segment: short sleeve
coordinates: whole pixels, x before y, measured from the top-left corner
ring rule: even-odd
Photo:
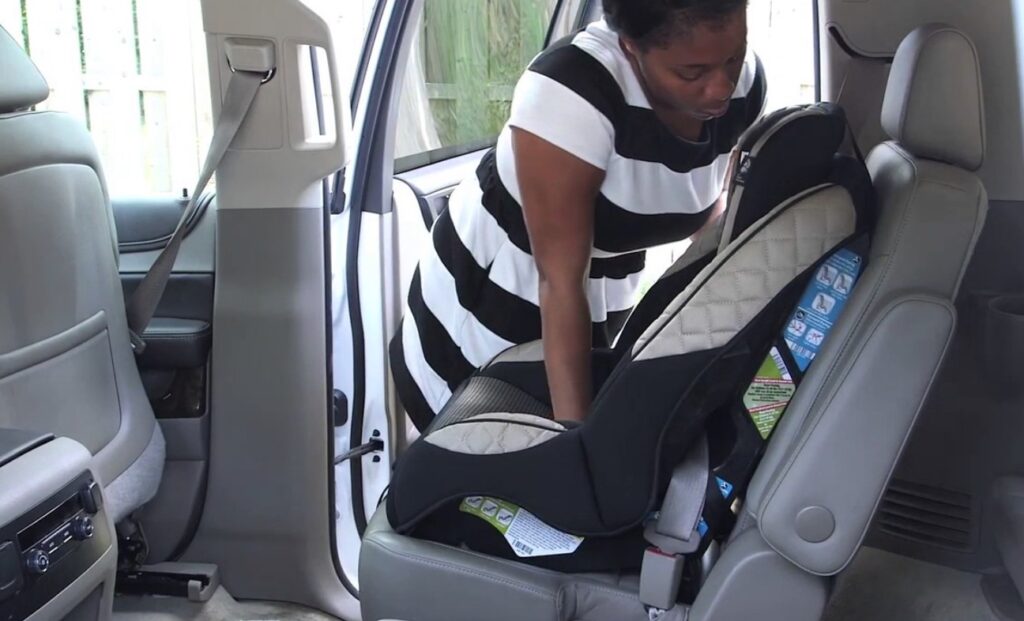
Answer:
[[[614,148],[614,129],[610,120],[590,102],[575,91],[552,78],[529,69],[519,81],[513,96],[509,125],[531,133],[586,162],[602,170],[606,170]]]

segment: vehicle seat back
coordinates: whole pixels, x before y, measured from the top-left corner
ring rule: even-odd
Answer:
[[[31,110],[49,95],[49,86],[28,57],[7,32],[0,28],[0,185],[0,319],[0,426],[49,432],[79,441],[94,454],[93,468],[104,484],[108,510],[117,521],[153,497],[160,482],[164,459],[163,439],[142,385],[128,337],[122,289],[119,278],[117,242],[106,184],[95,147],[85,127],[65,113]]]
[[[755,517],[763,537],[781,554],[812,574],[831,575],[845,568],[859,546],[946,353],[956,322],[954,301],[989,208],[986,192],[975,172],[983,162],[985,150],[984,109],[977,52],[971,40],[951,26],[932,24],[916,29],[899,47],[886,93],[881,122],[892,140],[875,148],[866,159],[879,201],[879,217],[869,260],[857,290],[791,404],[750,487],[746,512]]]

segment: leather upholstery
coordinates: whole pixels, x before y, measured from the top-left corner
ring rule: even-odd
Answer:
[[[151,498],[159,485],[165,445],[142,385],[128,337],[112,214],[99,157],[85,128],[69,116],[54,112],[16,112],[0,115],[0,289],[6,293],[0,307],[0,426],[49,432],[78,440],[94,454],[93,468],[108,491],[108,506],[115,522]],[[39,75],[24,68],[32,64],[5,32],[0,37],[0,67],[22,67],[11,80],[6,73],[0,83],[0,102],[17,108],[37,101]]]
[[[978,55],[974,45],[966,35],[951,27],[940,24],[931,24],[912,31],[898,49],[890,74],[882,111],[882,126],[888,135],[916,157],[941,161],[972,171],[979,169],[984,161],[986,143],[983,95]]]
[[[877,191],[880,215],[868,264],[855,293],[787,411],[752,482],[746,508],[757,518],[763,535],[780,553],[812,573],[833,574],[843,569],[857,551],[943,357],[956,322],[953,302],[985,221],[988,205],[986,190],[972,171],[920,157],[897,141],[880,145],[868,156],[868,167]],[[932,33],[953,39],[959,47],[963,36],[944,26],[927,26],[913,32],[895,62],[903,67],[919,56],[946,55],[947,51],[920,44]],[[801,536],[798,516],[804,511],[820,507],[835,516],[835,530],[824,541],[811,541]],[[908,76],[919,84],[915,97],[937,98],[944,92],[922,90],[929,82]],[[910,106],[910,114],[930,114],[928,109]]]
[[[49,86],[34,64],[10,35],[0,26],[0,76],[4,76],[0,85],[0,114],[12,112],[28,108],[46,99],[49,94]]]

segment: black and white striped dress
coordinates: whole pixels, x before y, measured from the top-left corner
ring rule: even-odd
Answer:
[[[483,159],[475,178],[460,184],[432,231],[433,246],[421,260],[410,289],[402,325],[391,345],[391,367],[400,398],[414,423],[422,429],[451,397],[453,390],[475,370],[507,348],[541,338],[538,274],[524,220],[509,127],[524,129],[607,172],[595,205],[594,242],[589,280],[589,298],[595,348],[611,344],[634,305],[647,248],[687,238],[704,224],[722,189],[730,151],[740,135],[761,113],[765,94],[764,74],[754,54],[748,56],[727,114],[705,124],[698,142],[678,139],[655,116],[616,35],[603,20],[537,56],[518,84],[513,99],[511,116],[494,149]]]

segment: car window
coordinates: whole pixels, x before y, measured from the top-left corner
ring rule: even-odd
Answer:
[[[79,118],[92,132],[112,195],[179,194],[195,184],[213,129],[204,33],[199,0],[169,2],[165,0],[0,0],[0,24],[27,50],[50,84],[51,96],[36,109],[65,111]],[[305,0],[331,26],[340,83],[350,86],[361,56],[365,32],[378,0]]]
[[[396,171],[400,172],[490,146],[495,141],[509,114],[513,90],[522,72],[533,57],[543,49],[557,0],[425,0],[416,28],[416,35],[400,96],[395,155]]]
[[[363,47],[366,40],[366,32],[374,13],[378,0],[302,0],[328,24],[332,34],[338,71],[339,83],[343,85],[352,85],[364,52]]]
[[[810,103],[815,101],[814,34],[813,3],[793,0],[750,0],[748,11],[749,44],[759,55],[764,65],[768,84],[766,112],[792,105]]]
[[[171,3],[158,0],[109,0],[30,2],[19,0],[0,0],[0,23],[26,49],[49,82],[52,94],[36,109],[65,111],[80,119],[92,133],[112,195],[178,193],[195,182],[212,129],[206,52],[199,3],[195,0]]]

